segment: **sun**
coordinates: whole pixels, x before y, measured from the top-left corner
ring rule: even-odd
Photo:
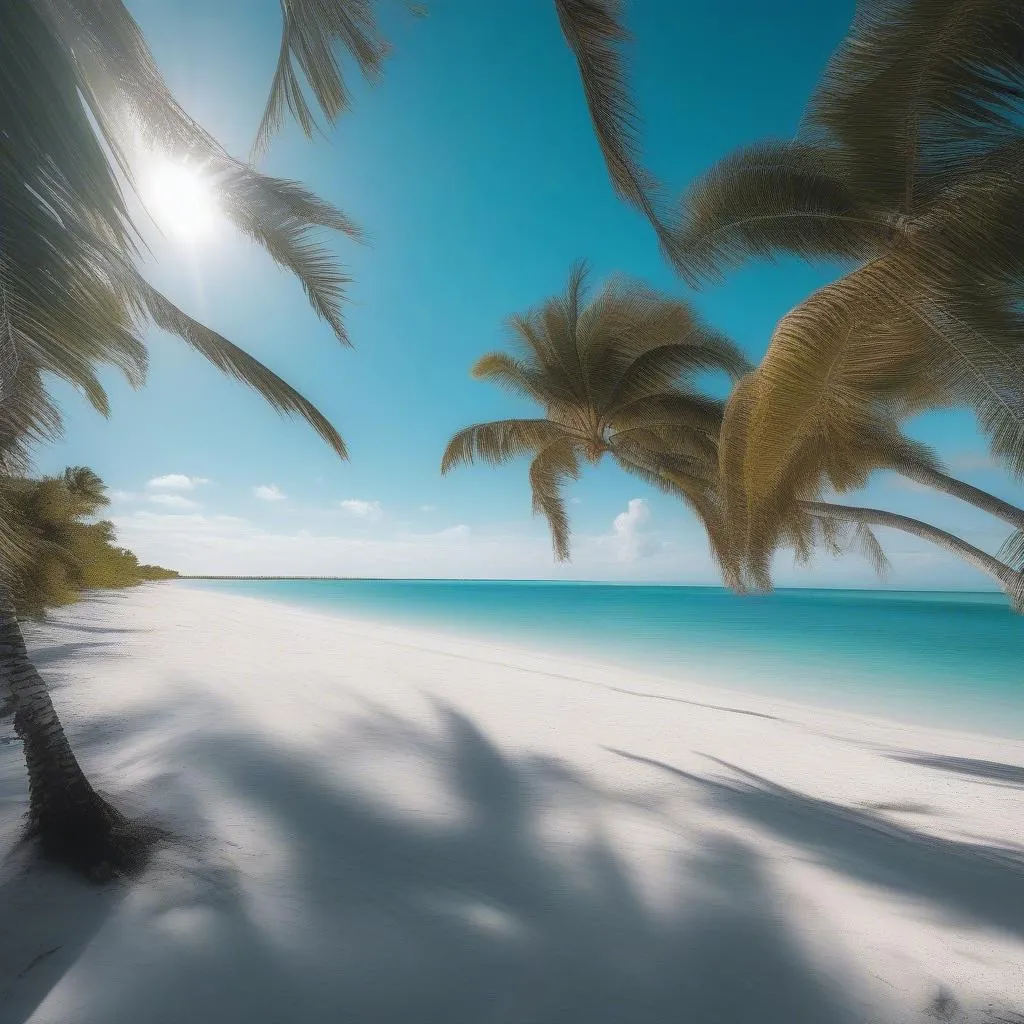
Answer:
[[[199,169],[190,165],[165,159],[155,161],[144,187],[144,201],[151,214],[160,227],[186,241],[197,241],[209,236],[216,224],[218,209],[216,199],[210,183]]]

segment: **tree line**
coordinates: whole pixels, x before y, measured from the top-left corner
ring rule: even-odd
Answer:
[[[86,467],[68,467],[62,474],[38,478],[11,476],[0,477],[0,492],[6,505],[8,520],[22,540],[23,548],[10,588],[19,617],[42,617],[48,610],[77,601],[84,591],[131,587],[144,582],[176,578],[176,571],[141,563],[133,552],[117,544],[114,524],[96,516],[109,502],[105,485],[95,472]]]

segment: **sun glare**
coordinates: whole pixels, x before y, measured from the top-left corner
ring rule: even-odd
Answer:
[[[176,162],[162,160],[154,166],[145,190],[146,205],[160,227],[184,240],[195,241],[207,236],[214,226],[218,210],[213,190],[198,169]]]

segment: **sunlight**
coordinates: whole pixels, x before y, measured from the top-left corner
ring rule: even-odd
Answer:
[[[187,241],[196,241],[209,235],[215,224],[218,208],[212,187],[199,168],[161,158],[154,166],[145,184],[144,197],[146,205],[154,219],[161,228]]]

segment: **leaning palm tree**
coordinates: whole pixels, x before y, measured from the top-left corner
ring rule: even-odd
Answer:
[[[76,866],[95,879],[143,865],[156,831],[129,820],[97,793],[81,768],[59,721],[46,685],[30,660],[19,624],[16,601],[29,611],[39,613],[47,602],[63,600],[69,578],[81,567],[67,544],[69,529],[79,516],[97,509],[101,495],[83,474],[72,471],[64,477],[34,482],[10,476],[0,477],[0,504],[4,523],[15,540],[0,563],[0,668],[17,735],[22,739],[29,780],[30,834],[38,837],[45,853]],[[73,489],[84,482],[85,494]]]
[[[1020,99],[1024,81],[1024,11],[1016,0],[870,0],[860,6],[849,36],[831,60],[806,112],[797,141],[756,145],[724,159],[688,191],[678,232],[677,267],[695,285],[717,277],[746,260],[783,253],[844,264],[848,271],[795,308],[779,322],[762,363],[730,405],[723,429],[723,448],[731,452],[730,516],[752,541],[755,560],[764,561],[793,502],[837,483],[836,465],[858,461],[858,446],[879,418],[898,421],[922,409],[959,404],[973,407],[996,455],[1017,475],[1024,471],[1024,319],[1020,306],[1023,263],[1019,241],[1024,205],[1024,181],[1017,170],[1024,147]],[[895,457],[885,466],[1024,528],[1024,510],[928,466]]]
[[[134,386],[142,383],[147,365],[143,331],[151,325],[176,335],[224,372],[251,387],[281,413],[303,417],[344,458],[347,450],[338,432],[311,403],[251,355],[186,314],[147,282],[137,267],[142,235],[130,216],[127,195],[134,192],[142,164],[154,154],[188,164],[204,176],[226,218],[299,279],[316,313],[345,341],[341,307],[346,277],[315,232],[325,229],[359,237],[349,218],[296,183],[263,175],[231,156],[181,109],[171,95],[134,20],[119,0],[8,0],[0,6],[0,296],[0,472],[23,460],[30,444],[58,433],[61,419],[46,387],[49,374],[77,386],[100,413],[108,412],[107,397],[97,372],[103,365],[119,368]],[[95,792],[74,756],[42,680],[29,659],[12,600],[11,585],[39,542],[19,529],[17,512],[0,494],[0,677],[12,696],[30,778],[30,826],[46,852],[91,872],[124,869],[140,862],[148,839]],[[381,48],[369,14],[351,31],[335,25],[326,39],[365,55],[367,46]]]
[[[747,466],[758,461],[749,448],[751,432],[747,421],[757,389],[756,373],[739,380],[728,402],[720,440],[718,479],[724,512],[726,537],[738,565],[738,590],[771,589],[771,558],[779,547],[793,547],[799,561],[809,562],[817,545],[838,552],[846,525],[846,545],[858,548],[882,573],[887,563],[871,529],[878,526],[900,531],[931,543],[984,573],[1007,594],[1015,611],[1024,612],[1024,573],[1011,557],[994,556],[958,536],[926,522],[886,510],[821,501],[823,482],[831,490],[842,492],[862,488],[874,472],[890,469],[916,481],[949,480],[978,495],[977,505],[1007,517],[1013,514],[1013,506],[946,475],[934,451],[900,433],[897,422],[880,414],[861,420],[843,445],[828,444],[810,433],[794,441],[795,455],[788,460],[786,471],[757,506],[752,507]]]
[[[732,342],[703,323],[688,304],[631,282],[614,281],[587,301],[583,263],[572,269],[565,293],[526,314],[512,317],[509,324],[518,353],[493,352],[480,359],[472,370],[474,377],[488,380],[543,407],[542,418],[510,419],[472,425],[454,434],[442,458],[442,474],[478,458],[495,465],[526,455],[531,458],[529,475],[534,511],[548,520],[556,559],[569,558],[569,522],[561,489],[565,482],[578,477],[583,463],[597,463],[605,454],[629,473],[681,497],[700,519],[709,537],[712,553],[728,577],[735,565],[726,542],[714,478],[722,403],[697,391],[694,378],[704,371],[722,371],[735,378],[748,364]]]
[[[999,583],[1019,607],[1024,599],[1024,575],[965,541],[926,522],[878,509],[826,502],[795,476],[784,491],[795,496],[773,511],[771,542],[758,547],[737,526],[745,493],[736,494],[736,445],[719,449],[724,403],[696,392],[693,378],[698,372],[719,370],[735,377],[744,371],[745,359],[727,339],[701,323],[687,303],[663,297],[642,286],[615,281],[586,304],[583,266],[573,269],[565,294],[509,322],[517,353],[493,352],[479,360],[472,373],[542,406],[542,418],[501,420],[470,426],[453,435],[442,458],[442,473],[477,459],[496,465],[524,456],[531,457],[529,476],[534,510],[549,522],[556,559],[569,558],[570,527],[561,487],[579,476],[583,464],[610,455],[625,471],[682,500],[698,516],[726,584],[740,591],[771,588],[770,557],[778,547],[792,548],[797,562],[807,564],[821,548],[836,554],[852,550],[866,556],[880,574],[888,565],[872,527],[900,530],[957,555]],[[842,462],[829,463],[836,482],[846,487],[860,486],[877,469],[898,465],[915,474],[942,473],[938,460],[925,446],[901,436],[893,423],[880,419],[862,432],[855,450]],[[749,376],[739,380],[729,407],[740,407],[751,382]],[[824,456],[809,447],[803,457],[813,464]]]

